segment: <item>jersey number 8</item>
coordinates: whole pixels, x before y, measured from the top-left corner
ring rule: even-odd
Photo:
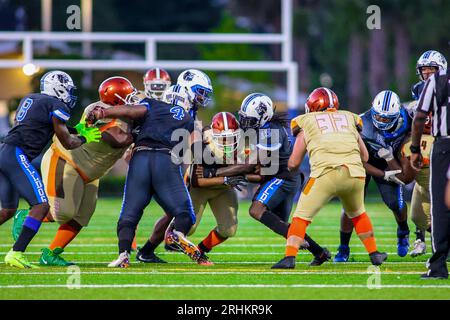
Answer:
[[[34,101],[30,98],[28,98],[24,100],[24,101],[19,107],[17,112],[16,119],[19,122],[21,122],[25,117],[33,102]]]

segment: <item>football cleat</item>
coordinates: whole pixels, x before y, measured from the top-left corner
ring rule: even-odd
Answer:
[[[323,264],[325,262],[330,260],[331,258],[331,254],[327,248],[323,248],[323,249],[322,253],[314,257],[314,258],[310,264],[308,265],[311,266],[319,266]]]
[[[409,250],[409,231],[398,231],[397,234],[398,241],[397,242],[397,254],[401,257],[402,257],[406,256]]]
[[[39,259],[39,264],[45,266],[67,266],[74,265],[74,263],[66,261],[65,259],[60,256],[64,251],[63,249],[58,247],[53,250],[52,250],[48,248],[41,249],[42,253]]]
[[[338,248],[338,252],[334,258],[333,262],[347,262],[349,259],[350,251],[350,247],[346,245],[340,245]]]
[[[376,266],[381,265],[387,258],[388,257],[386,253],[381,253],[377,251],[374,252],[370,254],[369,255],[370,259],[372,264]]]
[[[117,259],[108,264],[108,267],[113,268],[128,268],[130,263],[129,261],[130,257],[130,254],[126,251],[125,251],[121,253]]]
[[[181,232],[175,230],[168,232],[166,235],[165,241],[167,245],[176,247],[182,252],[188,256],[194,261],[198,261],[201,255],[201,252],[198,247],[187,239]]]
[[[12,234],[14,241],[18,241],[17,240],[23,228],[23,224],[27,216],[29,211],[24,209],[19,209],[15,214],[13,219]]]
[[[204,252],[202,252],[200,257],[197,262],[199,265],[206,266],[213,266],[214,264]]]
[[[421,277],[422,280],[427,280],[431,279],[442,280],[448,279],[448,274],[439,274],[431,273],[430,269],[429,271],[428,269],[427,273],[422,274]]]
[[[142,253],[140,248],[138,248],[137,251],[136,256],[136,260],[141,262],[148,263],[167,263],[167,262],[161,259],[153,252],[146,254]]]
[[[271,269],[294,269],[295,267],[295,257],[293,256],[287,256],[282,259],[277,263],[272,266]]]
[[[422,255],[426,253],[426,244],[422,240],[418,239],[414,242],[414,248],[411,252],[410,254],[412,257],[416,257]]]
[[[174,245],[165,244],[164,247],[166,251],[177,252],[182,252],[182,250],[178,247],[177,247]]]
[[[11,249],[6,255],[4,260],[6,265],[22,269],[31,268],[35,268],[33,269],[39,268],[39,267],[30,263],[26,258],[23,252],[18,251],[14,251]]]

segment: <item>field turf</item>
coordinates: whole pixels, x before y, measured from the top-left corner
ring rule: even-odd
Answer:
[[[215,249],[209,256],[216,264],[210,267],[197,266],[182,254],[165,252],[163,248],[158,248],[158,255],[170,263],[163,265],[136,263],[132,254],[132,263],[129,269],[110,269],[105,266],[117,256],[116,224],[121,204],[121,199],[99,199],[96,212],[90,224],[68,248],[64,255],[66,259],[77,263],[81,270],[79,288],[69,288],[67,284],[77,285],[75,270],[63,268],[48,267],[32,270],[20,270],[5,266],[2,259],[12,244],[11,221],[0,227],[0,299],[246,299],[450,299],[450,282],[439,280],[419,280],[420,274],[426,270],[424,266],[429,254],[414,259],[409,256],[401,258],[396,253],[396,226],[393,218],[384,205],[377,202],[367,204],[367,210],[372,218],[379,249],[389,253],[388,261],[378,271],[372,268],[367,255],[358,238],[354,234],[351,244],[351,262],[340,264],[329,262],[319,267],[309,267],[308,263],[312,258],[308,252],[300,251],[296,269],[287,271],[270,270],[271,265],[283,257],[285,241],[248,216],[248,202],[241,203],[239,214],[239,225],[237,235]],[[331,203],[322,210],[308,230],[311,236],[330,249],[334,256],[339,240],[339,223],[340,207],[338,203]],[[49,244],[57,228],[57,224],[45,223],[27,250],[31,261],[38,261],[40,249]],[[156,219],[163,213],[154,203],[146,210],[138,230],[138,243],[143,244],[151,230]],[[211,212],[207,208],[200,226],[191,238],[197,244],[215,224]],[[371,289],[367,287],[368,282],[380,286]],[[415,240],[412,232],[411,243]]]

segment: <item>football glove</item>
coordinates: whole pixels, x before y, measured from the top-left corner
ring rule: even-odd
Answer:
[[[382,148],[378,150],[377,155],[381,158],[387,161],[387,162],[393,160],[394,158],[393,151],[391,147],[386,148]]]
[[[86,143],[97,142],[99,142],[101,138],[101,133],[99,129],[95,127],[86,127],[85,123],[83,122],[79,122],[75,127],[75,128],[81,137],[82,136],[86,139]]]
[[[245,177],[241,176],[234,176],[230,177],[224,177],[224,184],[231,187],[235,188],[240,191],[242,191],[241,187],[243,187],[247,186],[247,184],[248,180]]]
[[[405,186],[405,183],[396,177],[396,173],[397,174],[402,172],[402,170],[391,170],[389,171],[385,171],[384,176],[384,180],[388,181],[389,182],[393,182],[399,185]]]

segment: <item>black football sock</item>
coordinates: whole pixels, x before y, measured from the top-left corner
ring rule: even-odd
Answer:
[[[409,232],[409,228],[407,220],[403,221],[398,222],[397,220],[398,227],[398,230],[401,231],[405,232],[403,233]]]
[[[352,231],[348,232],[346,232],[340,231],[340,245],[345,246],[349,246],[350,240],[352,235]]]
[[[289,228],[289,224],[280,219],[278,216],[273,213],[269,211],[265,211],[259,220],[262,223],[276,233],[286,238],[288,233]]]
[[[310,237],[308,234],[305,234],[305,239],[308,243],[309,245],[307,249],[309,251],[315,256],[319,255],[323,252],[323,248],[311,238]]]
[[[149,239],[141,249],[140,247],[140,252],[145,255],[148,255],[154,252],[154,251],[158,245],[153,244]]]
[[[131,251],[132,244],[135,234],[136,226],[129,222],[123,222],[119,221],[117,229],[117,233],[119,241],[119,253],[125,252],[126,250],[129,254]]]
[[[198,248],[203,252],[207,253],[211,250],[210,249],[206,247],[203,243],[204,242],[200,242],[198,245]]]
[[[421,229],[416,228],[416,233],[415,231],[416,236],[416,240],[422,240],[420,241],[425,242],[425,231],[423,230],[419,230]]]
[[[30,216],[27,216],[23,224],[23,228],[17,240],[13,246],[13,250],[16,251],[24,252],[31,241],[39,230],[41,223],[42,222]]]

